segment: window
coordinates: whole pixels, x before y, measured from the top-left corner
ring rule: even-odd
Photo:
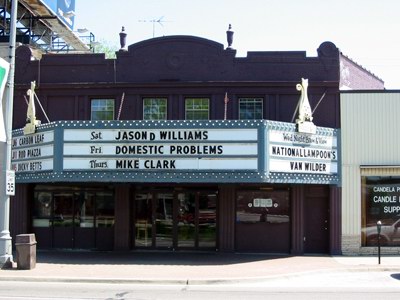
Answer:
[[[186,120],[208,120],[209,118],[209,99],[207,98],[186,98],[185,105]]]
[[[143,101],[143,119],[146,120],[166,120],[167,118],[167,99],[163,98],[144,98]]]
[[[377,222],[382,221],[381,231],[380,242],[382,246],[400,246],[400,206],[399,202],[400,196],[400,176],[362,176],[362,216],[361,220],[362,234],[362,246],[377,246],[378,242]]]
[[[239,119],[243,120],[250,119],[262,119],[263,117],[263,98],[239,98]]]
[[[91,120],[114,120],[114,109],[115,105],[114,103],[114,99],[92,99],[91,104]]]

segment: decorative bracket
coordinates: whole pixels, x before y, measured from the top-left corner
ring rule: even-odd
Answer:
[[[301,84],[296,84],[296,89],[301,92],[301,94],[298,105],[299,109],[299,114],[296,120],[297,128],[299,132],[303,133],[316,134],[316,127],[313,122],[312,112],[308,98],[307,92],[308,86],[308,79],[301,78]]]
[[[36,113],[34,100],[35,94],[35,81],[31,81],[31,87],[27,92],[28,97],[29,95],[29,99],[27,111],[26,125],[23,129],[25,135],[32,134],[36,133],[36,127],[41,124],[40,120],[36,120]]]

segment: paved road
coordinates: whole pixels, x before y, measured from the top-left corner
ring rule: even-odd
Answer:
[[[343,271],[333,271],[315,272],[291,276],[280,276],[275,279],[271,278],[269,280],[246,284],[249,286],[257,286],[261,285],[264,287],[298,287],[307,288],[311,287],[324,288],[375,288],[373,289],[388,288],[397,289],[400,293],[400,273],[391,271],[361,271],[345,270]]]
[[[156,285],[97,283],[46,282],[0,281],[0,300],[6,299],[13,300],[43,300],[54,299],[58,300],[71,299],[137,300],[154,299],[173,300],[186,299],[194,300],[201,299],[211,300],[216,299],[294,299],[298,300],[307,299],[360,299],[364,300],[389,299],[400,299],[400,273],[386,272],[331,272],[282,277],[274,279],[238,283],[205,285],[186,284],[174,285]]]

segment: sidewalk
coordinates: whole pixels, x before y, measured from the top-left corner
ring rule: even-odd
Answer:
[[[98,252],[38,251],[36,268],[29,270],[8,269],[0,270],[0,280],[85,282],[146,283],[177,284],[195,284],[230,283],[255,280],[263,280],[285,276],[298,276],[302,274],[321,272],[354,271],[391,271],[400,272],[400,256],[385,256],[381,258],[381,265],[378,265],[378,257],[314,256],[276,256],[257,254],[198,253],[177,252],[173,253],[147,252]]]

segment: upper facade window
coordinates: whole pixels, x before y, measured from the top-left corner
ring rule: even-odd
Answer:
[[[263,98],[239,98],[239,119],[244,120],[249,119],[253,120],[254,119],[262,119],[263,117]]]
[[[209,99],[207,98],[186,98],[185,101],[185,112],[186,120],[208,120],[209,118]]]
[[[167,99],[165,98],[144,98],[143,101],[143,119],[146,120],[166,120],[167,118]]]
[[[91,120],[114,120],[115,105],[114,100],[115,99],[92,99],[91,102]]]

